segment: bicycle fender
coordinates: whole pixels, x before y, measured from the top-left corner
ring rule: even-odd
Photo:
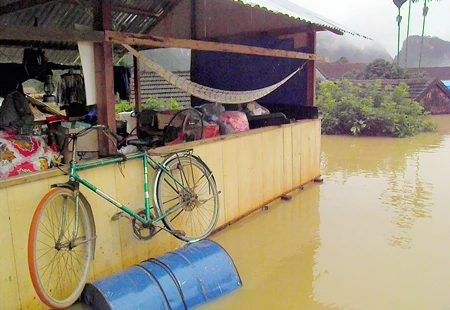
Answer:
[[[170,161],[178,157],[186,157],[191,156],[200,162],[205,167],[206,167],[214,182],[215,182],[215,178],[210,168],[206,164],[198,155],[190,153],[191,152],[186,151],[184,152],[180,152],[172,154],[165,159],[162,164],[165,165]]]
[[[209,167],[198,155],[194,154],[190,155],[192,156],[202,164],[203,164],[205,168],[206,167],[214,182],[216,183],[215,180],[214,176],[211,169]]]
[[[93,229],[93,236],[95,237],[93,241],[93,259],[95,259],[96,239],[97,235],[96,232],[96,228],[93,213],[91,206],[85,197],[80,191],[79,193],[79,197],[86,208],[92,229]],[[75,191],[76,189],[75,185],[70,183],[57,183],[50,186],[53,188],[66,188]]]

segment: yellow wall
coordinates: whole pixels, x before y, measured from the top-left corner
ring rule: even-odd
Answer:
[[[298,123],[252,131],[245,133],[211,140],[194,146],[194,152],[202,157],[214,174],[220,194],[220,209],[218,227],[268,202],[284,193],[320,177],[320,120],[305,120]],[[44,309],[32,286],[27,263],[27,239],[32,217],[37,204],[49,189],[51,184],[66,181],[66,177],[54,171],[43,177],[21,180],[12,180],[0,181],[0,236],[2,268],[0,268],[0,309]],[[96,257],[92,265],[90,276],[91,281],[117,272],[151,257],[156,257],[185,244],[163,231],[149,241],[143,242],[134,237],[130,222],[123,218],[118,221],[111,221],[111,217],[117,212],[116,208],[86,189],[81,189],[93,208],[97,231]],[[80,172],[80,175],[132,210],[143,208],[143,189],[140,160],[132,160],[123,164],[100,167]],[[155,176],[151,170],[150,181]]]

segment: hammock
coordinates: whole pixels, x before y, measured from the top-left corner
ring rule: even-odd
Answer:
[[[130,46],[126,44],[122,44],[125,48],[148,67],[171,84],[195,97],[209,101],[209,102],[225,104],[239,104],[252,102],[265,96],[277,89],[286,82],[298,72],[299,72],[306,63],[282,80],[277,83],[267,87],[250,91],[229,91],[216,89],[201,85],[173,73],[167,70],[148,59]]]

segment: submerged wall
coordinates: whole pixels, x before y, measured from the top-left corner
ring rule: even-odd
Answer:
[[[220,194],[220,213],[217,227],[222,226],[290,191],[315,179],[320,176],[320,119],[301,121],[283,126],[257,129],[244,133],[194,142],[186,146],[194,147],[194,152],[202,157],[214,174]],[[53,183],[64,182],[68,179],[55,169],[43,173],[0,181],[0,237],[2,264],[0,271],[0,309],[45,309],[34,291],[29,274],[27,260],[27,239],[32,217],[38,203]],[[111,217],[116,213],[117,209],[91,192],[82,187],[83,192],[92,206],[97,229],[96,257],[91,267],[90,280],[98,279],[112,274],[149,258],[160,256],[185,244],[167,233],[161,232],[149,241],[141,241],[135,238],[129,220],[111,221]],[[116,164],[83,171],[79,174],[131,209],[136,210],[143,208],[143,187],[141,173],[141,160],[130,160],[120,166]],[[154,174],[152,170],[149,177],[152,181]]]

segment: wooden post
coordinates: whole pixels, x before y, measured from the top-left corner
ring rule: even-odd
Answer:
[[[316,60],[312,59],[313,60],[309,60],[305,67],[306,69],[307,82],[306,91],[306,106],[315,106],[315,96],[316,74]],[[316,53],[316,31],[309,31],[307,34],[307,53],[314,54]]]
[[[112,131],[116,132],[115,105],[115,100],[114,91],[112,43],[108,42],[101,42],[99,43],[94,43],[95,63],[96,91],[97,106],[98,112],[98,122],[109,126]],[[93,24],[94,30],[101,31],[112,29],[111,6],[110,0],[94,0],[93,4],[94,20]],[[107,156],[117,152],[114,146],[104,134],[99,134],[99,156]]]
[[[141,78],[140,61],[137,57],[133,56],[134,70],[134,88],[135,106],[134,111],[139,113],[142,109],[141,96],[141,86],[140,82]]]

